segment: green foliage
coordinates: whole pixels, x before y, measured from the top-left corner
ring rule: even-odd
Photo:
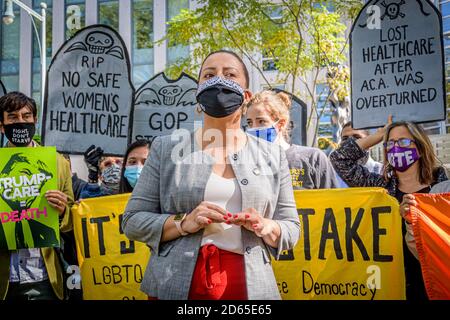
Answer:
[[[33,140],[39,144],[41,144],[41,136],[39,135],[35,135],[33,138]]]
[[[323,1],[309,1],[285,0],[276,5],[269,1],[251,0],[199,0],[200,9],[192,10],[184,9],[168,23],[167,36],[160,41],[168,40],[168,46],[181,45],[191,45],[193,49],[193,54],[177,61],[176,65],[170,67],[169,73],[174,73],[182,70],[195,76],[201,62],[210,51],[226,48],[239,52],[253,62],[257,62],[255,56],[263,52],[267,58],[274,58],[277,69],[286,77],[291,76],[298,77],[315,68],[321,68],[329,65],[340,64],[346,60],[345,51],[346,41],[344,34],[346,27],[341,21],[343,14],[351,14],[356,4],[362,5],[360,1],[347,0]],[[336,11],[330,13],[326,7],[333,6]]]
[[[353,19],[362,7],[362,1],[358,0],[283,0],[275,5],[270,1],[260,0],[199,0],[199,8],[194,10],[183,10],[168,23],[166,37],[160,41],[167,41],[169,46],[178,45],[190,45],[192,54],[180,59],[165,71],[174,79],[182,71],[197,77],[200,64],[209,52],[221,49],[229,49],[241,54],[259,71],[269,87],[271,83],[265,78],[261,62],[261,53],[267,58],[273,59],[278,73],[277,83],[283,83],[291,93],[308,98],[311,103],[311,115],[319,116],[317,109],[316,85],[321,71],[325,69],[330,77],[337,76],[336,80],[331,79],[331,86],[340,90],[338,97],[347,96],[349,78],[332,68],[344,64],[347,59],[347,40],[344,35],[347,27],[343,22],[344,19]],[[310,78],[315,79],[311,86]]]

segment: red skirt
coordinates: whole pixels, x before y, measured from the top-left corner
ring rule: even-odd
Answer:
[[[206,245],[200,248],[200,249],[193,276],[189,296],[189,300],[247,300],[247,292],[245,272],[244,256],[239,254],[234,253],[220,249],[213,245]]]

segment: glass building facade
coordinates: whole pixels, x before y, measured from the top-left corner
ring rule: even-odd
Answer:
[[[445,133],[450,133],[450,0],[441,0],[439,4],[439,8],[440,8],[443,19],[444,46],[445,58],[446,81],[447,93],[447,120],[445,126]]]
[[[165,34],[167,21],[178,14],[181,10],[190,8],[192,0],[21,0],[40,14],[40,3],[44,1],[47,5],[47,69],[53,56],[65,41],[83,27],[97,23],[107,25],[117,30],[121,35],[129,51],[132,67],[132,78],[136,89],[156,74],[163,71],[166,67],[180,58],[189,54],[189,47],[183,46],[174,46],[168,47],[165,43],[155,47],[154,42],[163,38]],[[13,6],[15,15],[14,22],[8,25],[0,23],[0,77],[8,92],[17,90],[31,96],[40,104],[41,96],[41,77],[40,22],[36,20],[35,31],[29,15],[14,4]],[[0,0],[0,10],[3,14],[5,0]],[[155,12],[166,12],[155,16]]]

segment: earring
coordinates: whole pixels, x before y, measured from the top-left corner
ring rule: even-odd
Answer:
[[[202,108],[198,105],[196,107],[196,111],[198,114],[202,114],[203,112]]]

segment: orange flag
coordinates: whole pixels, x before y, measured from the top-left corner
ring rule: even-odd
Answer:
[[[411,206],[411,215],[413,224],[414,236],[422,268],[422,272],[428,296],[433,300],[446,300],[450,299],[450,193],[444,194],[415,194],[418,203],[418,207]]]

